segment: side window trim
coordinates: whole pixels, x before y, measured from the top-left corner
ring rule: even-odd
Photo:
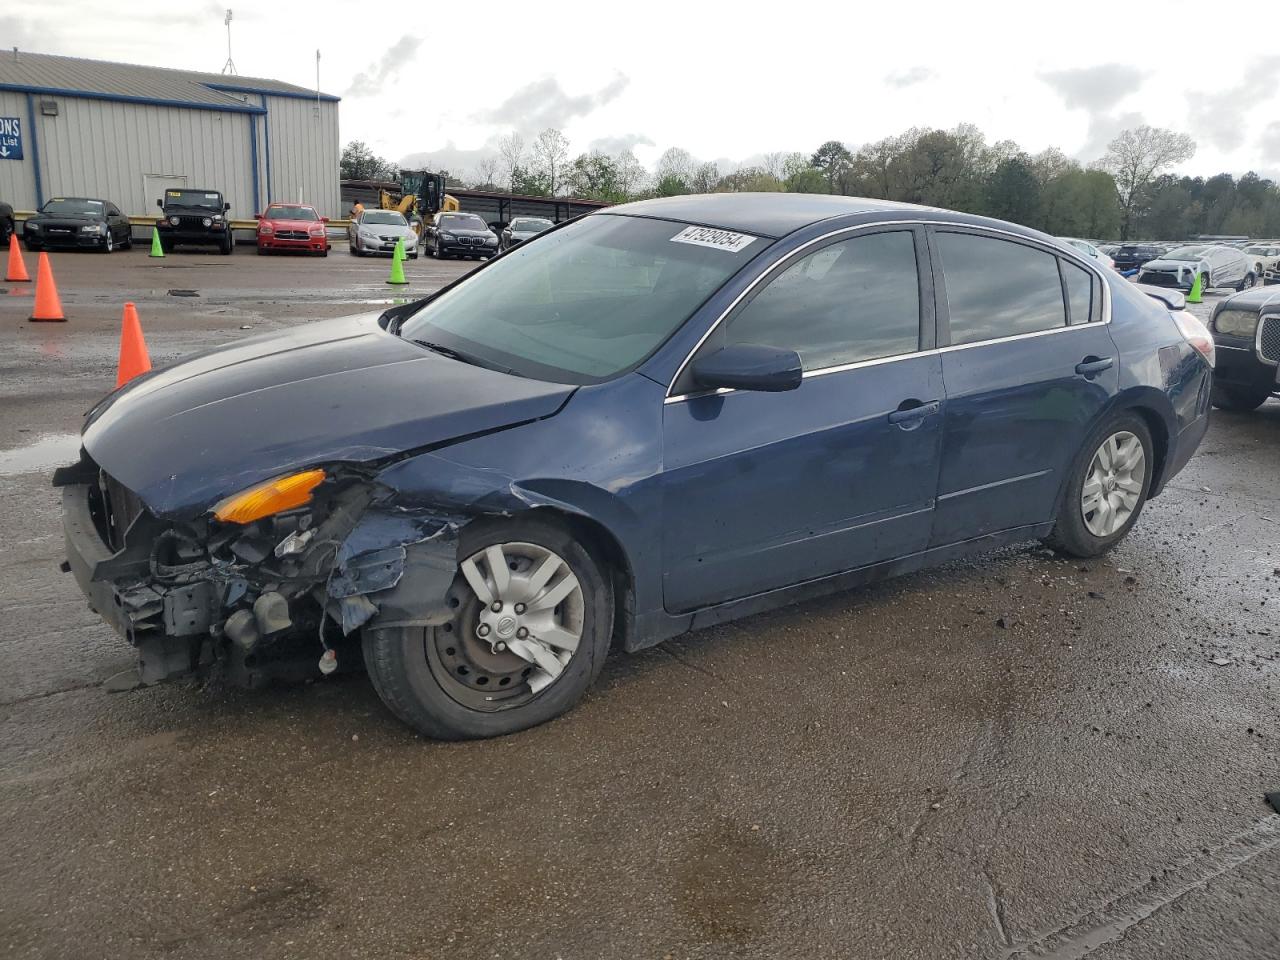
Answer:
[[[935,286],[922,224],[912,223],[893,224],[871,225],[864,229],[832,235],[815,244],[803,246],[787,254],[764,270],[753,289],[720,318],[715,328],[689,357],[688,362],[671,388],[672,396],[683,396],[697,391],[689,380],[690,371],[699,356],[721,348],[734,320],[780,275],[801,260],[837,244],[877,234],[892,233],[911,233],[916,263],[919,314],[916,350],[908,353],[847,363],[838,363],[804,369],[805,376],[834,372],[870,364],[878,364],[913,357],[933,348],[936,325],[934,320]]]

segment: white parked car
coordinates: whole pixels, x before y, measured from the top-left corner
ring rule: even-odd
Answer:
[[[1253,261],[1254,271],[1257,277],[1262,277],[1269,271],[1275,271],[1280,268],[1280,241],[1264,241],[1246,246],[1242,252]]]
[[[1240,250],[1223,245],[1190,244],[1173,249],[1156,259],[1143,264],[1137,279],[1138,283],[1191,289],[1195,276],[1200,275],[1202,290],[1214,287],[1232,287],[1238,291],[1252,287],[1258,279],[1253,262]]]
[[[1087,240],[1075,238],[1059,237],[1058,239],[1078,250],[1107,268],[1114,269],[1115,265],[1112,258]]]

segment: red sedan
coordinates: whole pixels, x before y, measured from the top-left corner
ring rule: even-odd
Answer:
[[[321,217],[313,207],[300,204],[273,204],[268,206],[265,212],[255,216],[259,222],[257,233],[257,251],[259,255],[277,251],[299,251],[327,257],[329,246],[326,234],[327,217]]]

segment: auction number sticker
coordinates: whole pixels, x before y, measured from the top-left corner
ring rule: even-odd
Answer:
[[[721,229],[689,226],[671,238],[671,242],[684,243],[715,248],[735,253],[740,251],[757,239],[753,236]]]

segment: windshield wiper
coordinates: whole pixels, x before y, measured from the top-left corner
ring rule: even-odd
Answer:
[[[415,339],[410,341],[432,351],[455,360],[488,369],[495,370],[506,373],[510,373],[513,371],[491,363],[471,354],[466,353],[444,345],[428,341]]]

